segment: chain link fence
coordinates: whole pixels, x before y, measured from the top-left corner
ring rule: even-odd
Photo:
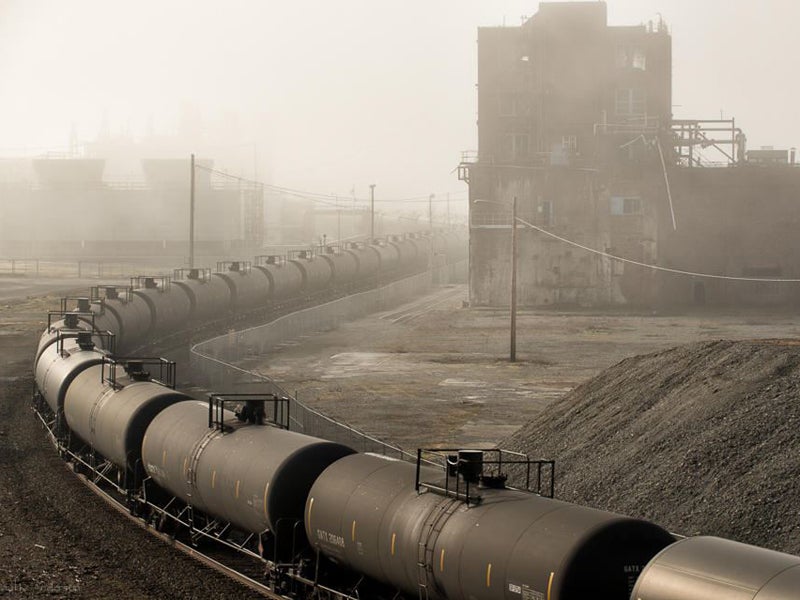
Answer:
[[[262,362],[270,353],[278,350],[286,343],[332,330],[343,323],[402,304],[429,291],[433,280],[442,278],[429,271],[381,287],[283,316],[265,324],[216,337],[194,345],[190,351],[190,371],[193,382],[210,390],[227,393],[264,393],[289,398],[289,422],[291,430],[345,444],[361,452],[371,452],[408,460],[416,461],[416,455],[381,441],[321,413],[293,397],[272,379],[245,366],[257,361]]]

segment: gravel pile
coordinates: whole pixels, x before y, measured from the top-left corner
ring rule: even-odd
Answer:
[[[0,508],[0,597],[16,598],[137,599],[249,598],[254,595],[235,582],[203,566],[140,529],[110,508],[68,472],[30,409],[33,353],[39,334],[45,325],[41,323],[42,307],[0,307]]]
[[[554,403],[543,416],[528,423],[500,446],[556,460],[556,497],[570,501],[652,520],[675,532],[685,534],[712,534],[800,555],[800,343],[787,340],[757,341],[718,341],[693,344],[623,360]]]

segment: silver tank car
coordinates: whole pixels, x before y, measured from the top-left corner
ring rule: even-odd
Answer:
[[[45,348],[37,361],[35,368],[35,380],[38,389],[54,414],[61,415],[65,396],[70,383],[84,370],[103,361],[104,353],[96,349],[89,332],[81,332],[73,334],[67,333],[56,343],[50,344]]]
[[[117,466],[135,472],[141,456],[142,441],[148,426],[154,417],[165,408],[179,401],[188,400],[189,396],[162,385],[147,380],[136,374],[129,375],[120,367],[108,364],[91,366],[76,376],[67,390],[63,407],[65,419],[71,430],[80,438]],[[112,368],[116,373],[114,378],[108,377]],[[103,378],[100,372],[105,372],[107,377]]]
[[[378,456],[362,454],[344,458],[327,468],[312,487],[306,507],[306,530],[312,546],[338,563],[364,573],[415,596],[424,587],[429,598],[456,600],[505,600],[515,598],[548,598],[552,600],[584,600],[591,597],[606,600],[627,600],[640,569],[659,551],[675,539],[655,524],[512,490],[481,489],[482,503],[468,507],[464,502],[430,492],[418,493],[415,489],[415,465]],[[435,473],[425,473],[425,478],[435,477]]]
[[[642,572],[631,596],[631,600],[797,600],[800,596],[800,557],[769,550],[715,537],[699,536],[684,539],[666,548],[655,557]]]
[[[183,289],[190,301],[190,312],[189,319],[196,323],[222,318],[227,315],[231,308],[232,298],[230,287],[224,280],[218,277],[211,277],[210,272],[193,269],[189,271],[186,279],[173,281],[172,285]]]
[[[225,422],[225,432],[209,426],[208,404],[197,401],[177,403],[164,410],[150,423],[143,445],[142,456],[146,471],[157,484],[185,502],[210,515],[229,521],[245,532],[260,533],[268,529],[274,532],[281,525],[293,525],[294,521],[301,518],[307,493],[318,474],[334,461],[355,451],[345,446],[272,427],[239,423],[231,412]]]

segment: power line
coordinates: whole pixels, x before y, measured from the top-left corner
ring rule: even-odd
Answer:
[[[614,260],[653,270],[675,274],[712,279],[723,280],[755,282],[774,283],[800,283],[800,279],[759,278],[751,277],[741,277],[721,275],[689,271],[659,266],[641,262],[617,256],[586,246],[553,233],[535,225],[517,216],[517,221],[541,233],[559,241],[588,252]]]

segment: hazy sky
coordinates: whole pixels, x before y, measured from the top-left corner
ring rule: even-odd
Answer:
[[[353,185],[362,197],[374,181],[378,196],[397,198],[466,189],[453,172],[462,150],[476,148],[476,28],[481,25],[520,24],[520,16],[535,14],[538,2],[514,0],[408,0],[399,3],[380,0],[192,0],[0,0],[0,155],[6,156],[41,147],[66,147],[73,122],[82,141],[95,138],[105,114],[112,132],[127,130],[140,137],[151,126],[163,133],[178,131],[181,111],[202,115],[208,147],[184,148],[211,157],[227,145],[257,150],[259,175],[279,185],[326,193],[348,193]],[[674,116],[712,118],[735,116],[751,145],[800,146],[800,121],[795,116],[799,66],[796,29],[800,28],[800,2],[786,0],[608,0],[609,24],[639,24],[662,14],[673,34]]]

